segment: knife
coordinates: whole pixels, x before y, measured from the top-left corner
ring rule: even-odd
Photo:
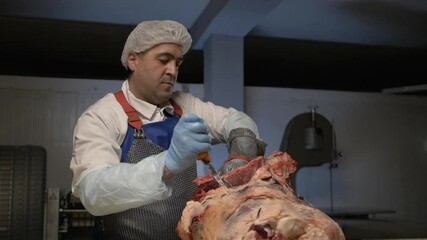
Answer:
[[[224,182],[218,174],[215,169],[211,163],[211,158],[208,152],[203,152],[198,155],[198,159],[203,162],[204,165],[206,166],[210,173],[218,183],[221,186],[226,186]]]

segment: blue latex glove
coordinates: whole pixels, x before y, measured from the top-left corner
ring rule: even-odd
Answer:
[[[178,174],[194,164],[197,159],[198,154],[205,151],[209,151],[211,148],[211,140],[208,134],[208,130],[203,120],[194,114],[185,114],[180,119],[174,129],[169,149],[167,150],[165,164],[168,169],[174,174]]]

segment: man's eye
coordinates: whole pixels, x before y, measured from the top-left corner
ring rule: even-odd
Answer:
[[[169,59],[159,59],[160,62],[165,65],[166,64],[169,62]]]

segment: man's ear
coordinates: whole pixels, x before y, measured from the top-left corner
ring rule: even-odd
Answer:
[[[127,61],[128,65],[128,69],[132,71],[134,71],[136,69],[138,58],[138,54],[133,52],[130,52],[128,55]]]

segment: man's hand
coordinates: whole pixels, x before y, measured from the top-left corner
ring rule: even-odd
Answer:
[[[196,160],[199,153],[211,150],[211,140],[208,134],[208,130],[203,120],[194,114],[184,114],[175,127],[171,141],[171,145],[167,151],[165,164],[169,171],[174,174],[177,174],[183,171],[192,165]]]
[[[225,174],[231,171],[236,168],[246,165],[249,161],[256,157],[264,155],[265,151],[266,143],[256,137],[255,133],[251,130],[247,128],[236,128],[231,131],[229,136],[228,141],[227,147],[229,152],[229,157],[220,168],[218,172],[219,176]]]

